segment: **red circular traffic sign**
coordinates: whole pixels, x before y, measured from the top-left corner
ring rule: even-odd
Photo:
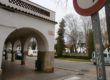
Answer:
[[[73,4],[76,11],[78,13],[81,15],[86,16],[88,16],[96,12],[100,9],[101,9],[104,4],[106,0],[73,0]]]

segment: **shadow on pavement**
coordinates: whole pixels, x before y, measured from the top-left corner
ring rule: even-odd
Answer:
[[[33,69],[29,67],[24,65],[24,66],[19,64],[15,62],[5,61],[3,61],[2,68],[2,75],[0,76],[0,80],[51,80],[55,79],[69,75],[71,75],[71,72],[58,69],[57,70],[56,68],[54,73],[44,73],[38,72]]]

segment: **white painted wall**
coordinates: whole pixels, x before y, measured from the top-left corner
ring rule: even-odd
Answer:
[[[27,15],[19,13],[16,13],[10,12],[1,8],[0,9],[0,68],[1,66],[2,56],[2,52],[4,44],[5,41],[8,35],[15,30],[21,28],[25,27],[29,27],[30,29],[30,27],[35,29],[41,32],[47,39],[49,47],[49,51],[54,51],[54,35],[49,35],[49,31],[53,32],[54,33],[55,28],[55,24],[41,19]]]
[[[0,0],[0,2],[8,6],[16,8],[19,10],[27,12],[32,14],[37,15],[41,17],[43,17],[47,19],[52,20],[54,21],[55,19],[55,12],[46,8],[32,2],[27,0],[20,0],[22,1],[35,6],[42,9],[47,11],[50,12],[50,17],[42,15],[43,14],[38,13],[28,9],[26,9],[17,5],[10,3],[9,4],[9,0]]]
[[[2,53],[4,45],[5,40],[10,32],[14,31],[15,29],[16,28],[11,28],[10,26],[10,28],[6,26],[0,25],[0,71],[1,69],[2,56]],[[0,19],[1,19],[1,18],[0,17]]]
[[[52,47],[54,44],[53,45],[54,41],[54,35],[49,35],[49,31],[52,31],[54,33],[55,28],[55,24],[47,21],[41,20],[37,18],[30,16],[26,15],[28,16],[19,13],[15,13],[11,12],[1,9],[0,10],[0,17],[1,21],[0,19],[0,25],[10,26],[11,27],[15,27],[17,29],[25,27],[30,27],[35,29],[41,32],[42,34],[43,32],[43,35],[47,38],[49,45],[49,51],[53,51],[53,47]]]

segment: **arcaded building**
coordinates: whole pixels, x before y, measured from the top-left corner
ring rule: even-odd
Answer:
[[[27,0],[0,0],[0,71],[2,71],[1,65],[2,63],[2,59],[3,55],[2,54],[4,50],[5,49],[10,48],[11,50],[11,60],[12,62],[15,61],[15,54],[17,46],[20,45],[21,47],[21,51],[22,55],[21,64],[24,65],[25,63],[25,57],[28,50],[28,44],[31,38],[33,37],[36,39],[38,48],[38,54],[36,62],[36,64],[35,64],[38,70],[46,72],[53,72],[54,68],[54,37],[55,23],[56,25],[55,18],[55,12],[53,11],[36,4]]]

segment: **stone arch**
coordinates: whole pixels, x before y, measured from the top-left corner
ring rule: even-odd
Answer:
[[[17,29],[14,31],[7,37],[6,42],[12,41],[13,42],[14,42],[19,39],[20,39],[20,41],[22,41],[25,42],[28,38],[33,37],[35,37],[38,43],[38,47],[39,45],[38,50],[41,51],[48,51],[49,47],[48,42],[46,38],[43,33],[33,28],[24,27],[24,28]],[[25,39],[23,40],[25,41],[22,40],[19,38]],[[25,38],[23,38],[23,37],[24,37]],[[25,48],[25,47],[24,46],[24,48]]]
[[[53,59],[53,52],[51,55],[49,52],[49,44],[45,35],[41,32],[33,28],[24,27],[22,28],[17,29],[10,34],[7,38],[5,42],[5,43],[9,42],[13,42],[14,45],[14,42],[18,41],[17,40],[21,41],[22,48],[21,51],[22,49],[21,54],[22,52],[24,56],[25,55],[26,45],[26,41],[29,39],[27,38],[34,37],[35,37],[37,41],[38,45],[38,60],[37,60],[35,65],[37,68],[37,70],[47,72],[53,72],[53,61],[50,59]],[[21,65],[23,63],[24,65],[24,59],[22,59],[21,61]]]

